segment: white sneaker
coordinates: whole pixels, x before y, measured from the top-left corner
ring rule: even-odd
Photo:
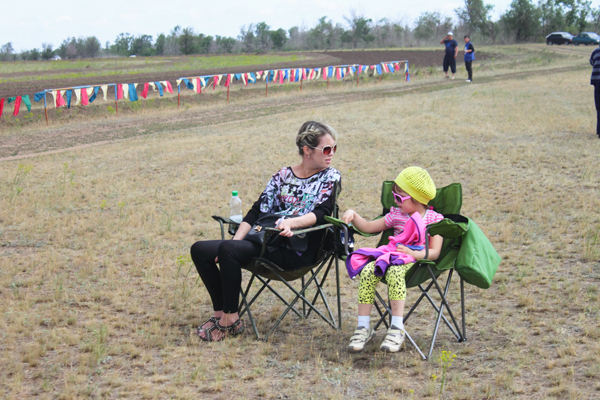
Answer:
[[[405,336],[405,331],[395,326],[391,326],[386,335],[379,349],[386,352],[398,352],[403,344]]]
[[[453,75],[451,78],[452,80],[456,78],[454,77]]]
[[[469,82],[473,82],[469,79],[467,79],[466,82],[471,83]]]
[[[354,353],[362,351],[364,349],[365,345],[372,341],[376,334],[372,328],[367,329],[366,327],[358,327],[351,338],[350,343],[347,348],[347,352]]]

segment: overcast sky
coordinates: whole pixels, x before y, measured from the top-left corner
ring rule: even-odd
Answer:
[[[16,51],[40,47],[43,42],[52,43],[55,49],[68,36],[96,36],[104,46],[106,41],[113,42],[119,33],[126,32],[134,35],[149,34],[155,39],[160,32],[167,34],[174,26],[191,27],[198,33],[237,37],[241,26],[264,21],[274,29],[283,28],[287,30],[294,26],[313,28],[320,17],[324,16],[345,25],[344,16],[349,16],[351,9],[359,11],[366,17],[377,21],[383,18],[411,25],[422,12],[437,12],[455,18],[454,10],[465,3],[461,0],[425,0],[421,1],[375,0],[248,0],[242,1],[236,0],[220,2],[169,0],[121,0],[83,1],[63,0],[22,2],[3,0],[0,6],[3,15],[0,33],[0,46],[11,41]],[[509,6],[511,0],[493,0],[484,2],[495,6],[493,15],[496,20]],[[593,6],[598,7],[600,0],[592,0]]]

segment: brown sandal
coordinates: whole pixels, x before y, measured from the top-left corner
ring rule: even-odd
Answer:
[[[205,333],[205,337],[199,336],[201,340],[210,342],[215,341],[220,341],[224,340],[228,336],[237,336],[243,333],[245,329],[244,323],[242,319],[238,319],[237,321],[232,324],[228,326],[223,326],[217,321],[214,325],[203,331]],[[218,339],[212,339],[212,333],[214,330],[218,330],[224,334]]]

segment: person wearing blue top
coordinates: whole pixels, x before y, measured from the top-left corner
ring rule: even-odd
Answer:
[[[475,50],[473,45],[470,41],[468,34],[464,36],[465,45],[464,52],[464,56],[465,66],[468,73],[468,78],[465,82],[472,82],[472,61],[476,60],[474,54]]]
[[[597,113],[597,128],[596,133],[600,139],[600,46],[592,52],[590,59],[590,63],[593,67],[591,75],[591,84],[594,85],[594,93],[595,105]]]
[[[455,77],[456,69],[456,59],[458,52],[458,45],[457,41],[453,39],[453,33],[451,30],[439,43],[445,45],[445,54],[443,62],[443,70],[445,74],[445,78],[448,78],[448,70],[450,67],[452,74],[452,79],[456,78]]]

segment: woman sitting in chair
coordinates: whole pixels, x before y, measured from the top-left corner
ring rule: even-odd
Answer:
[[[330,215],[333,206],[331,196],[335,183],[341,181],[340,172],[329,166],[337,149],[337,133],[329,126],[316,122],[310,121],[303,124],[296,137],[296,144],[302,159],[300,164],[290,167],[285,167],[273,175],[266,188],[244,218],[232,240],[197,241],[191,248],[191,257],[212,301],[214,313],[209,319],[199,326],[196,332],[201,339],[207,341],[219,341],[228,336],[236,336],[244,331],[244,325],[238,314],[242,267],[249,263],[251,259],[260,255],[262,247],[258,244],[244,239],[261,213],[275,213],[283,216],[299,216],[295,218],[282,218],[277,227],[281,231],[280,236],[292,237],[292,230],[325,223],[324,216]],[[314,232],[308,239],[308,249],[302,253],[280,247],[275,251],[266,253],[264,257],[284,269],[295,269],[316,262],[317,253],[323,232]]]

